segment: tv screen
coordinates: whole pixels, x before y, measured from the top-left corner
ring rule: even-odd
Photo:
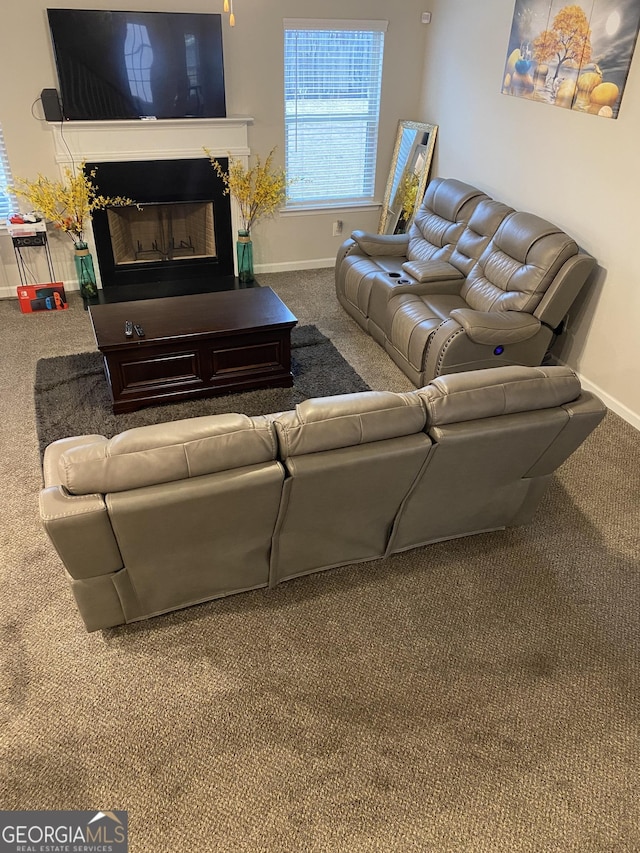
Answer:
[[[63,117],[67,120],[106,120],[148,118],[200,118],[226,116],[221,19],[221,15],[204,13],[107,11],[76,9],[47,9],[57,70]]]

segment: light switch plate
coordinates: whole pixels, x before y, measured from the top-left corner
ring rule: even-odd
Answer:
[[[431,12],[423,12],[421,18],[421,22],[425,24],[429,24],[431,21]]]

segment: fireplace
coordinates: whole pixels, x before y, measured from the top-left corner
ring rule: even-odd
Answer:
[[[80,121],[52,122],[48,124],[52,137],[56,160],[61,170],[84,162],[97,167],[95,181],[103,195],[127,195],[140,204],[144,215],[152,215],[152,208],[175,208],[171,215],[174,245],[190,240],[179,230],[175,231],[176,215],[188,211],[181,205],[193,203],[207,209],[209,240],[202,251],[167,252],[158,239],[158,256],[149,255],[145,262],[120,256],[120,244],[114,249],[109,229],[109,211],[96,211],[87,230],[89,246],[94,255],[97,277],[106,301],[225,289],[236,285],[234,274],[234,234],[243,226],[237,202],[224,195],[224,188],[204,152],[204,147],[224,165],[230,156],[247,166],[249,156],[248,129],[254,120],[246,115],[211,119]],[[191,229],[191,239],[195,246],[195,232]]]
[[[113,207],[107,209],[107,219],[115,266],[164,262],[173,260],[203,258],[212,259],[216,258],[213,203],[209,202],[174,202],[167,204],[157,203],[127,207]]]
[[[195,283],[210,282],[214,289],[234,275],[231,205],[223,183],[206,158],[192,159],[104,162],[87,164],[87,170],[96,172],[93,181],[100,195],[131,197],[138,205],[134,207],[113,207],[93,214],[93,233],[97,260],[104,290],[121,285],[131,286],[170,282],[176,293],[183,282],[185,294]],[[227,164],[226,158],[219,158],[224,169]]]

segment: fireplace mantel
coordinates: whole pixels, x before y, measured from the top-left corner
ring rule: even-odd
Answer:
[[[194,159],[207,157],[203,149],[218,157],[232,156],[247,166],[249,161],[248,128],[254,118],[246,116],[232,116],[227,118],[90,121],[68,121],[48,124],[53,136],[55,159],[63,175],[65,167],[78,166],[82,161],[94,163]],[[232,230],[235,234],[242,225],[237,201],[231,199]],[[95,252],[95,243],[90,221],[85,232],[91,249]],[[99,286],[103,286],[99,267],[96,271]]]
[[[228,118],[91,121],[73,121],[49,124],[53,137],[56,162],[62,167],[84,160],[96,162],[148,160],[157,159],[162,160],[203,157],[203,147],[220,157],[231,155],[240,159],[248,158],[250,151],[248,144],[248,126],[253,123],[253,118],[244,116],[226,117]]]

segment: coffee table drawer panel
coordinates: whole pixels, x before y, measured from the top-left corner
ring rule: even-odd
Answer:
[[[248,371],[265,370],[282,367],[284,355],[281,338],[272,340],[240,343],[235,345],[223,345],[219,343],[211,350],[212,375],[213,379],[232,373],[240,373]]]
[[[191,351],[153,356],[146,358],[120,362],[119,371],[122,391],[133,390],[139,391],[143,388],[150,388],[175,384],[201,384],[200,371],[200,361],[197,352]]]

